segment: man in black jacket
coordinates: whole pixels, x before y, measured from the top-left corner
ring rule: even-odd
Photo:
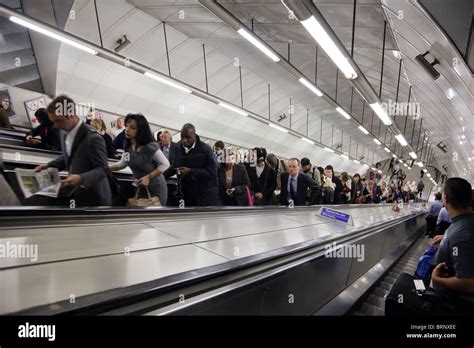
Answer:
[[[257,153],[257,162],[256,166],[248,166],[247,169],[248,175],[250,180],[251,188],[254,193],[255,198],[254,203],[256,205],[272,205],[272,197],[276,187],[276,171],[266,163],[267,152],[265,148],[256,148],[254,149]]]
[[[309,204],[313,204],[320,191],[320,186],[313,179],[306,175],[300,173],[301,167],[300,162],[297,158],[288,159],[288,172],[281,174],[281,205],[289,205],[292,200],[294,206],[301,206],[306,204],[308,188],[311,192],[309,200]]]
[[[202,142],[196,132],[195,127],[191,124],[187,123],[182,127],[181,134],[181,143],[178,147],[176,152],[175,165],[177,168],[177,172],[180,177],[180,184],[186,206],[214,206],[219,205],[218,188],[217,161],[214,154],[210,146]]]

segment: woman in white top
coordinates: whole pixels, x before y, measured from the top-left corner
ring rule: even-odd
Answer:
[[[109,170],[116,171],[129,166],[137,180],[137,184],[141,186],[147,186],[152,196],[158,196],[162,206],[166,206],[168,193],[166,182],[162,174],[170,165],[168,160],[161,151],[158,143],[156,143],[146,119],[143,115],[135,114],[128,114],[125,119],[125,144],[124,153],[121,159],[118,163],[109,166]]]

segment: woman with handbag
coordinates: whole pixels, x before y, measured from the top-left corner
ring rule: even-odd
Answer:
[[[146,187],[151,205],[157,205],[152,198],[158,195],[161,206],[165,206],[167,202],[168,191],[165,179],[162,174],[170,165],[153,136],[147,120],[143,115],[137,114],[128,114],[125,119],[125,141],[124,154],[119,162],[109,166],[109,171],[115,171],[120,170],[128,166],[131,169],[136,180],[137,185]],[[139,186],[135,197],[137,199]]]
[[[229,150],[229,156],[226,156],[226,163],[222,163],[218,168],[219,188],[221,200],[223,206],[244,206],[253,205],[253,192],[250,191],[250,182],[247,171],[244,166],[236,163],[237,150],[233,153]]]

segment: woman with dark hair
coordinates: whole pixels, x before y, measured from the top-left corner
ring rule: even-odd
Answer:
[[[143,115],[137,114],[128,114],[125,119],[125,141],[124,154],[119,162],[109,166],[109,170],[116,171],[129,166],[137,180],[137,184],[148,187],[151,195],[158,196],[162,206],[166,206],[168,193],[166,182],[162,174],[170,165],[168,161],[160,149],[159,144],[155,141],[147,120]]]
[[[33,129],[31,133],[26,137],[26,142],[30,145],[40,148],[44,149],[57,151],[61,150],[60,137],[60,130],[54,127],[54,123],[50,120],[46,109],[40,108],[35,112],[35,116],[40,125]]]
[[[360,203],[360,197],[364,196],[369,193],[368,192],[364,187],[364,186],[361,181],[360,175],[357,173],[353,175],[351,186],[351,203],[353,204]]]

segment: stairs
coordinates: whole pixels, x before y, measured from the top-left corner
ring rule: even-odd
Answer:
[[[372,291],[363,299],[361,304],[353,311],[352,315],[359,316],[383,316],[385,307],[385,299],[389,292],[401,273],[405,273],[414,274],[419,259],[428,247],[427,238],[423,234],[382,279]]]
[[[0,82],[9,85],[42,93],[44,92],[32,46],[28,31],[27,29],[12,22],[7,17],[0,17]],[[0,4],[8,6],[21,11],[21,4],[19,0],[0,0]]]

